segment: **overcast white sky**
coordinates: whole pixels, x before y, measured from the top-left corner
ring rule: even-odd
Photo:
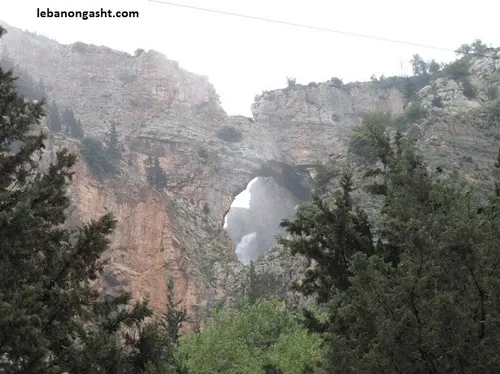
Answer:
[[[11,25],[39,33],[63,43],[71,43],[77,41],[107,46],[132,53],[137,48],[154,49],[179,62],[182,67],[192,72],[208,76],[220,95],[223,106],[229,114],[250,115],[250,106],[255,95],[267,90],[284,87],[288,76],[296,78],[298,83],[306,84],[312,81],[325,81],[335,76],[342,78],[344,82],[369,79],[372,74],[385,76],[401,74],[413,54],[418,53],[427,59],[435,58],[440,61],[449,61],[455,57],[454,53],[433,50],[287,26],[173,7],[143,0],[0,0],[0,18]],[[454,0],[422,0],[416,1],[376,0],[170,0],[173,2],[305,24],[453,49],[464,43],[480,38],[489,45],[500,46],[499,2],[492,0],[477,0],[465,3]],[[139,19],[61,19],[36,17],[37,7],[64,10],[91,10],[103,8],[114,10],[136,10],[141,13]]]

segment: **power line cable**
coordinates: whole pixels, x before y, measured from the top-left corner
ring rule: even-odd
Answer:
[[[309,29],[314,30],[334,33],[364,38],[412,46],[424,48],[452,52],[459,54],[496,59],[500,59],[500,56],[492,56],[479,53],[474,53],[451,49],[449,48],[439,47],[416,43],[380,37],[350,32],[343,31],[322,27],[303,24],[255,16],[213,9],[194,6],[183,4],[173,3],[168,1],[156,0],[148,0],[148,1],[165,5],[213,13],[236,17],[284,25]]]

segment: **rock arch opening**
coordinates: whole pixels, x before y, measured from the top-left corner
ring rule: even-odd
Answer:
[[[277,235],[285,234],[284,230],[279,226],[282,219],[293,217],[296,207],[299,203],[308,199],[310,192],[309,186],[310,182],[308,173],[293,166],[273,161],[267,163],[256,173],[243,191],[235,197],[228,212],[224,218],[224,228],[232,241],[236,256],[241,263],[246,264],[256,260],[260,257],[275,244]]]

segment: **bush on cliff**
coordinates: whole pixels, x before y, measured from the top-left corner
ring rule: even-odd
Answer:
[[[238,129],[232,126],[223,126],[216,133],[217,137],[225,141],[230,142],[238,142],[242,140],[242,132]]]

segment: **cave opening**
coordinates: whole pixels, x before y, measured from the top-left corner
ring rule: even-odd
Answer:
[[[289,165],[277,162],[269,162],[261,167],[248,184],[245,189],[235,197],[228,212],[224,218],[224,228],[231,239],[236,256],[241,263],[245,265],[255,261],[269,250],[276,242],[276,235],[285,235],[285,231],[279,226],[282,219],[289,219],[294,216],[297,205],[308,199],[310,192],[308,174]]]

